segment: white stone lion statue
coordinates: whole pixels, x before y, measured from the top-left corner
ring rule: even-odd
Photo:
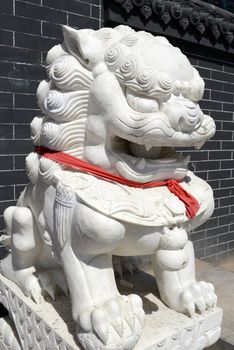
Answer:
[[[144,313],[140,297],[136,295],[122,296],[116,286],[112,264],[112,255],[123,256],[150,255],[161,298],[172,309],[193,316],[215,306],[217,298],[210,283],[196,281],[195,273],[193,245],[188,239],[188,232],[205,222],[211,216],[214,207],[212,191],[208,184],[188,171],[189,158],[176,151],[176,147],[200,147],[215,133],[215,125],[212,119],[201,111],[198,102],[203,96],[204,82],[179,49],[172,46],[167,39],[121,25],[115,28],[103,28],[96,31],[89,29],[77,30],[63,26],[64,44],[53,47],[48,53],[46,62],[49,81],[42,81],[38,88],[37,96],[42,115],[34,118],[31,124],[33,142],[37,149],[27,157],[26,166],[30,182],[22,193],[16,207],[8,207],[4,214],[7,234],[3,237],[11,250],[1,263],[1,273],[12,280],[30,297],[40,303],[45,291],[53,297],[56,284],[66,292],[68,288],[72,304],[73,319],[77,324],[77,336],[82,347],[87,350],[103,350],[132,349],[139,340],[144,324]]]

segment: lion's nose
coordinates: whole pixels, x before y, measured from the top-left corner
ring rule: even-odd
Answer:
[[[189,133],[199,128],[202,122],[204,117],[202,112],[198,104],[191,101],[187,99],[179,99],[174,101],[167,106],[164,111],[167,116],[170,123],[174,130]]]
[[[191,101],[188,101],[184,106],[184,110],[181,116],[178,121],[179,125],[181,131],[187,132],[191,132],[193,131],[201,125],[202,119],[203,114],[200,109],[199,106]]]

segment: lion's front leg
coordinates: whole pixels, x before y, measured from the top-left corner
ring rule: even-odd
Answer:
[[[193,317],[196,312],[203,313],[208,309],[215,307],[217,298],[214,292],[214,288],[212,284],[203,281],[199,282],[196,280],[195,269],[195,261],[193,245],[191,242],[186,239],[187,233],[182,229],[175,228],[162,235],[162,243],[160,248],[152,258],[153,266],[158,286],[162,300],[170,307],[176,311],[186,313]]]
[[[38,279],[35,275],[36,268],[35,267],[39,259],[39,256],[41,252],[41,243],[40,236],[35,223],[35,219],[32,212],[28,207],[13,206],[7,208],[4,213],[4,217],[8,235],[10,251],[8,255],[1,260],[0,266],[0,270],[3,275],[16,283],[21,288],[24,293],[38,303],[42,300],[42,290]]]
[[[116,285],[112,265],[112,258],[111,251],[118,245],[120,240],[124,237],[125,229],[121,223],[104,216],[81,204],[77,204],[73,215],[74,221],[70,236],[67,240],[60,254],[60,258],[66,275],[72,303],[72,309],[74,321],[77,322],[77,328],[78,338],[84,349],[132,349],[137,342],[141,334],[144,321],[144,313],[141,300],[138,296],[134,295],[126,296],[121,296],[118,291]]]

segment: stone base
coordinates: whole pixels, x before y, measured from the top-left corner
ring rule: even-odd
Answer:
[[[81,350],[81,347],[77,344],[75,334],[75,325],[72,320],[70,302],[68,297],[60,296],[54,301],[50,299],[39,305],[35,304],[32,300],[24,296],[21,290],[12,282],[0,275],[0,301],[9,312],[9,318],[0,319],[0,350],[57,350]],[[120,284],[119,288],[123,294],[135,293],[139,294],[142,298],[146,315],[146,324],[141,338],[134,350],[201,350],[215,343],[218,339],[220,335],[220,327],[222,319],[222,309],[216,308],[211,312],[207,312],[202,316],[198,315],[193,319],[169,309],[162,303],[152,291],[156,289],[154,281],[151,276],[145,273],[141,273],[132,280],[128,288],[125,287]],[[14,329],[14,325],[17,332],[17,335]]]

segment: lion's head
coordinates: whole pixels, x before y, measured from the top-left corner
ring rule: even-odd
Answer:
[[[129,179],[141,182],[168,178],[181,179],[186,175],[189,158],[176,153],[175,148],[193,146],[200,148],[206,140],[213,136],[215,129],[214,121],[202,112],[198,103],[204,93],[204,83],[196,69],[192,67],[185,55],[177,48],[173,47],[167,39],[144,32],[137,32],[126,26],[119,26],[115,28],[103,28],[96,31],[87,29],[77,30],[63,26],[64,44],[56,46],[49,51],[47,59],[48,82],[42,82],[38,89],[38,97],[39,105],[44,115],[43,119],[35,118],[32,125],[33,142],[58,150],[68,152],[108,170],[119,174]],[[52,161],[40,159],[40,173],[48,175],[48,169],[52,169]]]

